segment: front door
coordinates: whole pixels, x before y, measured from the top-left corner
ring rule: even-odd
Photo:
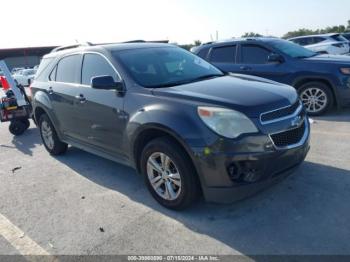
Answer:
[[[273,52],[262,46],[255,44],[242,44],[240,47],[240,55],[238,59],[237,66],[239,69],[239,73],[244,74],[253,75],[272,80],[279,82],[285,82],[289,74],[286,63],[269,63],[268,58]]]

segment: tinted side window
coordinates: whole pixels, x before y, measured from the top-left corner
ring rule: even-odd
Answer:
[[[264,48],[256,45],[242,45],[242,63],[247,64],[263,64],[267,63],[268,57],[271,53],[271,52]]]
[[[56,80],[56,76],[57,66],[55,66],[51,73],[50,72],[49,79],[51,81],[55,81]]]
[[[211,62],[226,63],[233,63],[235,62],[236,50],[236,46],[224,46],[226,47],[221,47],[213,48],[211,54],[211,59],[210,57]]]
[[[199,52],[197,55],[202,58],[205,59],[207,58],[208,50],[210,50],[206,48],[204,49],[203,49],[200,51]]]
[[[51,62],[52,62],[53,58],[43,58],[41,61],[36,74],[36,79],[39,80],[43,80],[43,78],[41,76],[43,72],[48,70],[46,70]],[[47,76],[47,72],[46,74],[43,74]]]
[[[320,37],[314,37],[313,40],[313,44],[317,44],[325,40],[324,38]]]
[[[79,81],[81,59],[81,56],[79,55],[72,55],[65,57],[59,61],[58,66],[57,64],[56,81],[59,82],[74,83],[78,83]]]
[[[314,44],[314,42],[313,37],[306,37],[308,38],[304,38],[304,45],[310,45]]]
[[[299,39],[294,39],[293,41],[298,44],[302,46],[304,46],[308,44],[308,42],[307,38],[297,38]]]
[[[90,85],[91,84],[91,80],[93,77],[105,75],[112,76],[115,81],[119,79],[116,73],[112,67],[107,61],[107,60],[100,55],[96,54],[85,54],[84,56],[82,74],[82,84],[86,85]]]

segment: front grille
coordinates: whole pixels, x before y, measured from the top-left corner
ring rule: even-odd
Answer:
[[[292,105],[288,107],[283,108],[273,111],[261,114],[261,122],[265,122],[277,119],[288,116],[292,114],[297,110],[300,105],[299,99],[297,102]]]
[[[271,135],[270,136],[275,146],[280,147],[285,147],[290,146],[296,144],[300,142],[304,135],[306,126],[305,125],[305,120],[300,126],[294,129]]]

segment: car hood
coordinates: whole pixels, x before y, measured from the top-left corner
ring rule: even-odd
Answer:
[[[261,113],[288,106],[296,102],[298,98],[297,93],[293,87],[258,77],[235,74],[216,78],[173,87],[153,89],[155,96],[163,96],[187,100],[198,105],[207,105],[230,108],[241,112],[251,117],[258,117]]]
[[[344,55],[329,55],[325,54],[323,55],[319,55],[304,59],[307,61],[314,62],[333,63],[346,64],[350,64],[350,56]]]

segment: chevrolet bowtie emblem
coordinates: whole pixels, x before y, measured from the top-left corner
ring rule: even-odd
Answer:
[[[292,118],[291,125],[293,127],[297,127],[301,125],[303,121],[303,117],[299,115],[297,116],[293,119]]]

